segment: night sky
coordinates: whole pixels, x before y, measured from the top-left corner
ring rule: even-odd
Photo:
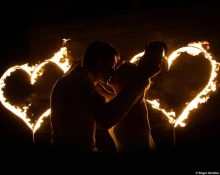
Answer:
[[[134,14],[138,12],[155,11],[160,11],[165,9],[169,9],[185,7],[198,4],[195,0],[190,1],[156,0],[149,2],[145,0],[135,0],[119,1],[115,0],[109,1],[95,0],[97,1],[61,0],[50,0],[44,1],[42,0],[36,1],[22,2],[24,1],[2,4],[0,13],[1,19],[0,35],[1,45],[0,51],[1,55],[0,64],[0,74],[2,75],[7,69],[15,64],[22,64],[30,61],[29,29],[46,25],[51,25],[59,23],[67,23],[75,21],[88,20],[106,16],[106,17],[113,16],[120,14]],[[218,117],[220,116],[219,107],[220,102],[219,93],[220,93],[218,88],[208,102],[202,105],[203,110],[194,111],[185,128],[178,128],[174,131],[171,125],[167,121],[158,111],[154,111],[149,105],[149,114],[155,115],[155,119],[151,119],[152,133],[159,148],[164,154],[175,151],[174,138],[176,139],[176,145],[179,154],[193,152],[193,154],[185,154],[191,156],[196,159],[196,155],[207,157],[206,159],[210,159],[214,162],[212,154],[219,160],[219,131],[220,121]],[[0,128],[0,149],[9,151],[29,150],[33,150],[32,134],[27,126],[20,119],[16,117],[1,105]],[[105,137],[105,143],[98,140],[98,144],[100,148],[111,152],[114,147],[112,141],[106,136],[106,132],[98,132],[96,137],[100,138]],[[43,136],[39,134],[36,138],[39,142],[38,149],[49,150],[49,143],[50,135]],[[183,84],[176,84],[174,89],[166,96],[175,97],[176,89],[180,88]],[[182,100],[173,98],[171,101],[176,103],[184,103],[185,98],[184,93],[187,91],[183,91]],[[23,94],[24,96],[34,90],[23,80],[27,87]],[[204,0],[198,2],[201,4],[211,4],[217,1]],[[169,84],[163,84],[165,91],[168,92],[165,88]],[[163,95],[162,99],[166,101],[168,99]],[[197,79],[192,77],[191,82]],[[149,95],[154,93],[153,88]],[[182,76],[190,76],[190,73]],[[195,68],[192,65],[191,71]],[[196,171],[192,170],[191,175]],[[45,16],[40,18],[40,14]],[[220,52],[216,48],[216,53]],[[168,78],[173,79],[168,74]],[[197,169],[197,171],[202,171],[202,169]],[[201,74],[198,70],[197,75]],[[208,168],[203,170],[207,172]],[[214,169],[208,169],[213,172]],[[199,81],[198,84],[204,83]],[[50,8],[50,12],[46,11]],[[157,83],[155,79],[155,87]],[[200,89],[197,86],[197,91]],[[188,92],[193,92],[188,89]],[[106,143],[110,144],[107,147]],[[178,68],[179,64],[175,67]],[[207,67],[201,67],[205,69]],[[12,88],[14,86],[12,82]],[[198,125],[198,120],[200,120]]]
[[[149,12],[153,11],[155,12],[159,12],[165,9],[171,10],[175,8],[187,7],[192,6],[198,4],[211,4],[217,2],[214,0],[205,0],[201,1],[191,0],[182,1],[166,0],[155,0],[150,2],[143,0],[130,0],[116,1],[118,0],[104,1],[99,0],[93,1],[65,0],[36,0],[31,2],[21,1],[16,1],[8,2],[8,1],[1,5],[1,10],[0,14],[1,20],[0,36],[1,42],[1,46],[0,51],[2,56],[1,63],[1,67],[7,67],[13,65],[14,60],[19,58],[18,62],[23,62],[27,60],[30,53],[28,33],[29,28],[37,27],[47,25],[61,23],[66,23],[75,21],[86,20],[102,17],[106,17],[113,16],[121,14],[130,14],[140,12]]]

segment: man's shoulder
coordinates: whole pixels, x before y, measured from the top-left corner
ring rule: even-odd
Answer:
[[[79,87],[83,85],[84,86],[90,86],[94,84],[94,78],[92,74],[84,67],[80,65],[77,65],[76,67],[67,74],[66,74],[59,78],[59,79],[56,84],[56,86],[59,86],[59,88],[63,87],[68,88]]]
[[[62,76],[59,80],[60,81],[67,81],[65,80],[69,81],[70,79],[73,80],[73,79],[78,77],[81,76],[85,76],[85,72],[88,71],[84,69],[86,68],[82,67],[84,66],[78,65],[76,66],[71,70]]]
[[[69,77],[83,77],[90,80],[94,81],[94,77],[90,71],[86,68],[81,65],[76,65],[74,69],[69,73]]]

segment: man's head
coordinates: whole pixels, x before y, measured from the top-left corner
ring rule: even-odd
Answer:
[[[91,72],[97,80],[103,82],[101,83],[105,83],[107,82],[120,59],[120,57],[119,53],[116,48],[114,48],[111,44],[101,41],[95,41],[91,43],[85,51],[84,53],[83,60],[83,66],[90,70]]]

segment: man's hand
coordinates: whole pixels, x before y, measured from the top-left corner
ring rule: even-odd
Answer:
[[[145,51],[144,55],[140,58],[138,65],[138,70],[141,75],[140,76],[144,78],[151,78],[156,75],[160,72],[160,64],[163,58],[167,53],[167,47],[165,43],[161,41],[154,41],[156,42],[151,42],[150,44],[145,46]]]

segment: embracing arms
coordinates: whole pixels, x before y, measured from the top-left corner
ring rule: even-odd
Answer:
[[[156,75],[160,72],[160,65],[161,61],[164,56],[165,53],[166,55],[167,48],[166,44],[163,42],[157,41],[150,43],[147,47],[146,45],[145,53],[140,59],[138,64],[137,69],[134,74],[123,88],[120,93],[119,93],[111,100],[104,105],[95,110],[97,111],[96,112],[94,116],[95,119],[98,123],[107,128],[110,128],[116,124],[119,120],[123,118],[130,109],[139,99],[143,97],[144,90],[149,88],[150,84],[150,78],[154,77]]]

